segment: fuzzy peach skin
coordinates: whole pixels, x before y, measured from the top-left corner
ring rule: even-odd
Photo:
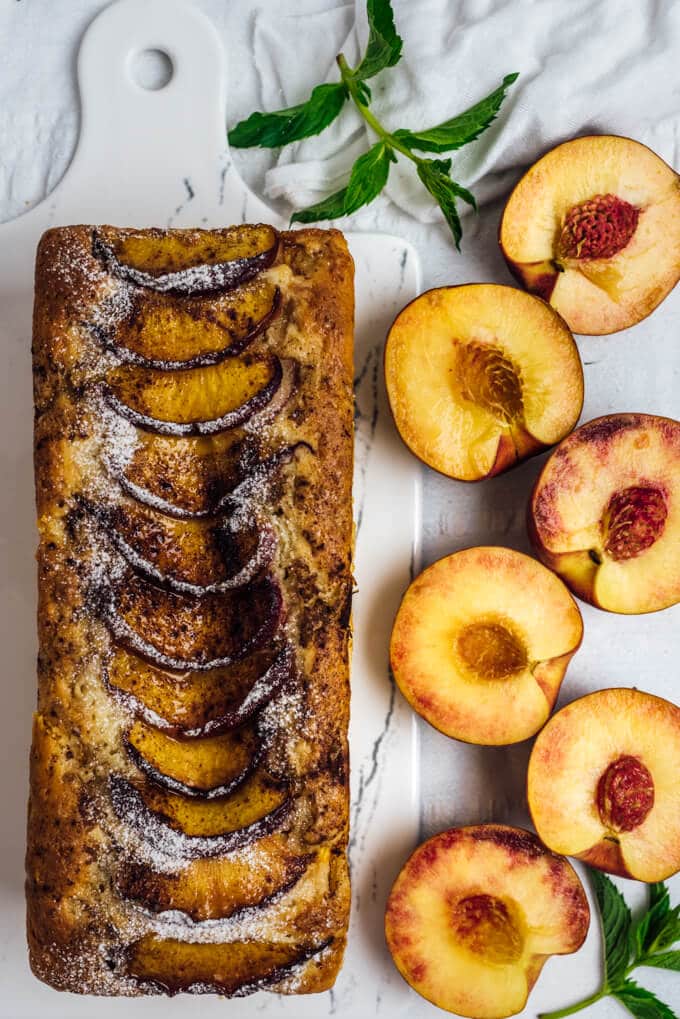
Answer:
[[[533,490],[528,509],[529,534],[540,560],[557,572],[576,595],[601,608],[620,613],[633,614],[657,611],[680,601],[680,422],[648,414],[609,414],[581,426],[559,445],[546,462]]]
[[[552,851],[572,855],[602,870],[647,882],[663,881],[680,869],[680,709],[671,702],[635,689],[614,688],[597,691],[572,702],[555,714],[536,739],[528,766],[527,793],[532,818],[539,836]]]
[[[577,347],[564,321],[544,302],[511,287],[486,284],[440,287],[420,295],[400,312],[390,330],[385,347],[385,381],[392,414],[403,441],[426,465],[458,480],[475,481],[498,474],[560,440],[576,425],[583,403],[583,372]]]
[[[503,547],[477,547],[459,551],[434,563],[415,579],[404,596],[394,624],[389,655],[395,681],[412,707],[437,729],[452,737],[480,745],[504,745],[524,740],[535,734],[548,720],[570,660],[581,644],[583,625],[578,607],[560,579],[531,557]]]
[[[499,1019],[521,1012],[546,959],[552,955],[572,953],[582,945],[589,927],[589,907],[580,880],[568,861],[548,851],[533,833],[503,825],[489,824],[452,829],[435,836],[416,849],[396,879],[387,903],[385,922],[387,944],[399,972],[415,991],[442,1009],[473,1019]]]
[[[510,195],[500,224],[499,244],[511,272],[526,289],[548,300],[576,333],[609,334],[628,327],[652,313],[680,279],[680,180],[676,172],[647,147],[631,139],[610,135],[592,135],[567,141],[548,152],[527,171]]]

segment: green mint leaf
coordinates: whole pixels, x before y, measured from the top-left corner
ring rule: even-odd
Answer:
[[[296,106],[269,113],[255,112],[232,128],[227,134],[230,145],[241,148],[254,146],[277,147],[320,133],[338,116],[349,94],[346,86],[343,82],[322,84],[315,87],[307,101]]]
[[[591,875],[602,920],[605,952],[605,974],[606,984],[610,990],[614,990],[623,978],[630,956],[630,943],[632,926],[631,913],[623,897],[613,882],[605,874],[593,869]]]
[[[650,955],[641,960],[640,965],[649,966],[649,967],[680,971],[680,950],[666,952]]]
[[[495,91],[463,113],[432,128],[417,132],[402,130],[395,132],[395,136],[407,147],[421,151],[440,153],[460,148],[479,137],[490,125],[497,116],[508,89],[517,78],[519,73],[506,75],[501,85]]]
[[[639,986],[634,981],[626,980],[615,992],[615,997],[638,1019],[678,1019],[677,1015],[664,1003],[657,998],[653,993]]]
[[[395,30],[394,17],[390,0],[367,0],[367,12],[369,27],[369,37],[365,55],[353,73],[354,77],[362,81],[371,78],[384,69],[395,65],[400,60],[403,41]]]
[[[349,215],[374,200],[386,184],[388,178],[390,163],[395,159],[392,150],[383,142],[378,142],[356,160],[353,166],[348,184],[344,189],[308,208],[296,211],[291,218],[291,222],[307,223]]]
[[[670,909],[669,892],[663,882],[649,885],[649,905],[648,910],[642,917],[636,926],[634,934],[634,950],[636,958],[640,958],[650,951],[657,938],[665,927]]]
[[[650,947],[652,951],[668,948],[672,946],[680,940],[680,905],[678,905],[665,916],[663,923],[659,930]]]
[[[476,202],[471,192],[450,178],[451,159],[441,160],[425,160],[418,161],[417,168],[418,176],[428,191],[437,201],[452,232],[457,249],[460,250],[460,241],[462,237],[462,228],[456,204],[456,199],[461,198],[476,209]]]
[[[338,218],[344,215],[345,198],[347,189],[343,189],[331,195],[319,202],[304,209],[298,210],[291,215],[290,222],[310,223],[322,220],[330,220]]]

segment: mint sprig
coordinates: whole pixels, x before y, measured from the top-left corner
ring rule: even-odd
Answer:
[[[653,967],[680,971],[680,950],[666,951],[680,940],[680,904],[671,909],[668,890],[663,883],[650,884],[648,909],[636,924],[623,897],[613,882],[601,872],[592,870],[591,874],[601,918],[604,943],[604,980],[599,991],[573,1006],[543,1014],[539,1019],[563,1019],[608,996],[614,996],[637,1019],[679,1019],[673,1010],[650,991],[630,979],[630,974],[639,967]]]
[[[279,147],[319,133],[334,121],[349,99],[379,140],[353,164],[347,186],[312,206],[292,213],[291,222],[309,223],[349,215],[376,198],[387,184],[390,165],[401,155],[414,164],[419,178],[441,209],[459,250],[462,230],[457,203],[459,199],[476,209],[476,202],[471,192],[451,176],[452,159],[426,159],[419,152],[440,153],[457,150],[475,140],[486,130],[497,116],[508,89],[517,78],[517,74],[507,75],[496,90],[461,114],[433,127],[418,131],[402,128],[389,132],[370,110],[371,92],[366,80],[398,63],[401,57],[403,41],[397,32],[390,0],[367,0],[369,36],[365,54],[355,68],[350,67],[342,53],[336,58],[342,80],[315,86],[306,103],[270,113],[256,112],[230,130],[227,138],[233,147]]]

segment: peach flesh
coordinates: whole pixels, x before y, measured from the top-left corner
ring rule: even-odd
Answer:
[[[528,661],[525,646],[506,624],[493,621],[481,621],[466,625],[458,636],[457,650],[465,665],[478,677],[484,679],[504,679],[516,674],[526,666]]]
[[[462,899],[454,904],[451,913],[452,926],[458,940],[473,953],[493,963],[504,964],[517,962],[522,956],[524,942],[517,916],[517,907],[495,896],[486,894],[476,894]]]
[[[611,498],[603,519],[604,549],[610,557],[617,561],[633,558],[653,545],[663,531],[668,513],[664,494],[657,486],[631,486],[614,494]]]
[[[612,194],[594,196],[588,200],[572,207],[566,214],[558,245],[558,253],[561,258],[583,260],[611,258],[628,245],[637,229],[640,211],[630,203]]]
[[[643,823],[654,805],[654,784],[650,772],[640,759],[625,754],[609,765],[600,778],[597,789],[597,805],[602,823],[613,831],[622,832],[632,831]]]

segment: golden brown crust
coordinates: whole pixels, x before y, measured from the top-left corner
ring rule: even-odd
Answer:
[[[37,257],[34,326],[35,464],[39,532],[38,703],[32,748],[27,861],[28,939],[32,971],[52,986],[81,993],[134,995],[187,989],[241,994],[264,987],[284,993],[310,993],[331,987],[342,960],[348,920],[348,660],[352,530],[352,263],[341,233],[310,229],[273,236],[268,227],[215,232],[129,231],[80,226],[50,230],[42,238]],[[200,385],[239,359],[246,372],[263,357],[282,365],[281,378],[249,416],[194,438],[126,418],[107,396],[107,380],[121,360],[134,379],[143,373],[147,322],[138,310],[162,291],[163,324],[191,319],[210,350]],[[161,754],[172,752],[172,739],[155,741],[154,771],[132,751],[127,737],[136,719],[186,741],[247,721],[260,734],[252,801],[239,789],[196,790],[176,779],[188,757],[179,755],[165,778]],[[183,942],[255,943],[242,957],[239,980],[220,987],[205,976],[207,952],[182,951]],[[180,409],[172,389],[178,366],[151,372],[164,386],[158,398],[170,422],[198,396],[188,387]],[[225,326],[225,286],[231,308],[245,279],[251,300],[230,333]],[[276,851],[281,838],[287,857],[269,881],[256,866],[259,843],[264,854]],[[243,345],[223,354],[218,328]],[[143,806],[172,800],[173,819]],[[261,327],[248,321],[249,308],[269,308]],[[219,263],[219,250],[237,252],[240,266]],[[276,301],[252,301],[260,280]],[[274,804],[287,792],[286,804],[260,817],[260,803]],[[180,333],[167,346],[188,358]],[[211,694],[202,713],[198,692],[203,681]],[[125,361],[125,337],[134,338],[134,358]],[[255,711],[237,713],[250,690]],[[253,877],[240,896],[239,881],[250,869]],[[167,911],[181,901],[188,919]],[[154,968],[155,980],[141,978],[145,964]],[[220,884],[220,860],[230,879]]]

